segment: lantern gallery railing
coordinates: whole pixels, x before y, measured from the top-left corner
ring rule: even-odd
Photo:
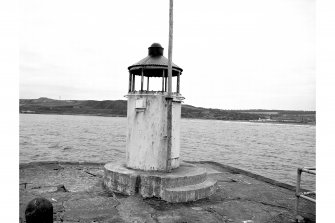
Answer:
[[[168,93],[164,91],[154,91],[148,90],[150,91],[146,90],[142,90],[144,91],[132,91],[127,93],[130,94],[162,94],[164,95]],[[179,96],[182,94],[176,92],[172,92],[172,95]]]
[[[128,92],[128,95],[133,95],[131,94],[142,95],[162,95],[167,96],[168,94],[167,92],[163,91],[149,91],[143,90],[145,91],[136,91]],[[181,94],[176,92],[172,92],[171,96],[173,96],[175,101],[175,99],[179,100],[183,100],[185,99]],[[125,96],[126,98],[127,96],[127,95]]]
[[[305,167],[303,168],[298,168],[297,171],[297,176],[296,195],[296,217],[298,220],[299,216],[300,218],[298,210],[299,206],[299,202],[300,198],[302,198],[312,202],[316,203],[316,199],[312,197],[311,196],[311,195],[315,195],[317,193],[314,191],[309,191],[303,192],[299,191],[302,189],[300,187],[302,171],[310,174],[316,175],[316,168],[314,167]]]

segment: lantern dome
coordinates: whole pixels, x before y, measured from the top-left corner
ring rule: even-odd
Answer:
[[[168,68],[168,59],[165,57],[163,55],[164,48],[158,43],[153,43],[148,49],[148,56],[144,58],[138,62],[128,67],[129,72],[132,74],[138,75],[142,75],[142,69],[143,71],[143,75],[149,77],[161,77],[162,75],[162,70],[167,70]],[[183,69],[178,66],[172,62],[172,76],[176,76],[181,75]]]

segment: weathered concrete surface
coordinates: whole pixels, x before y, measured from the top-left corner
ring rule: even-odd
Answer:
[[[130,169],[126,167],[126,164],[118,163],[109,163],[104,166],[104,177],[103,182],[105,187],[113,192],[120,193],[126,195],[133,195],[138,194],[144,197],[155,197],[160,198],[166,201],[176,203],[194,201],[205,198],[213,194],[217,186],[216,180],[211,179],[207,179],[207,174],[206,169],[189,163],[182,163],[179,168],[173,169],[170,173],[154,171],[145,171]]]
[[[166,93],[160,92],[162,93],[138,93],[131,93],[127,95],[128,100],[127,109],[127,131],[126,154],[126,165],[131,168],[150,171],[151,170],[159,170],[161,171],[166,169],[166,164],[167,132],[167,108]],[[172,168],[176,168],[179,166],[180,140],[180,130],[181,108],[180,99],[179,101],[175,96],[172,105],[172,137],[171,160],[171,164]],[[144,104],[143,108],[136,108],[136,104]]]
[[[206,168],[210,178],[218,180],[218,188],[215,194],[206,199],[182,204],[173,204],[154,198],[144,199],[138,196],[123,196],[107,192],[102,186],[103,164],[37,163],[20,166],[20,221],[24,223],[24,211],[27,203],[35,197],[42,196],[50,200],[54,206],[54,219],[56,223],[63,222],[85,222],[89,223],[98,222],[102,223],[121,222],[206,222],[242,222],[250,219],[256,222],[293,222],[295,198],[294,191],[267,183],[212,163],[202,163],[197,165]],[[306,222],[315,222],[315,205],[307,201],[301,201],[301,214],[306,218]],[[64,192],[59,185],[63,185],[70,192]]]
[[[209,197],[210,195],[214,194],[217,187],[217,181],[213,179],[206,179],[204,182],[197,184],[190,185],[178,187],[168,188],[164,189],[161,198],[164,200],[172,203],[176,203],[194,201]]]

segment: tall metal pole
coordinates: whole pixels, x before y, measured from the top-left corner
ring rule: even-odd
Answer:
[[[173,0],[170,0],[169,15],[169,35],[168,56],[168,95],[166,99],[167,99],[168,106],[167,117],[167,151],[166,170],[167,172],[171,172],[171,159],[172,139],[172,55],[173,35]]]
[[[169,37],[168,54],[168,94],[171,98],[172,94],[172,57],[173,39],[173,0],[170,0],[169,20]]]

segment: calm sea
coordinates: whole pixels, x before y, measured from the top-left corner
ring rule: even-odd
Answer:
[[[315,140],[316,126],[306,125],[282,124],[208,120],[182,119],[181,130],[181,159],[190,161],[209,160],[214,161],[246,170],[295,186],[297,168],[305,166],[315,166]],[[77,161],[110,162],[124,160],[125,156],[126,127],[127,123],[126,118],[112,117],[57,115],[20,114],[20,163],[25,163],[33,161]],[[308,189],[315,189],[315,177],[304,175],[302,184]]]

